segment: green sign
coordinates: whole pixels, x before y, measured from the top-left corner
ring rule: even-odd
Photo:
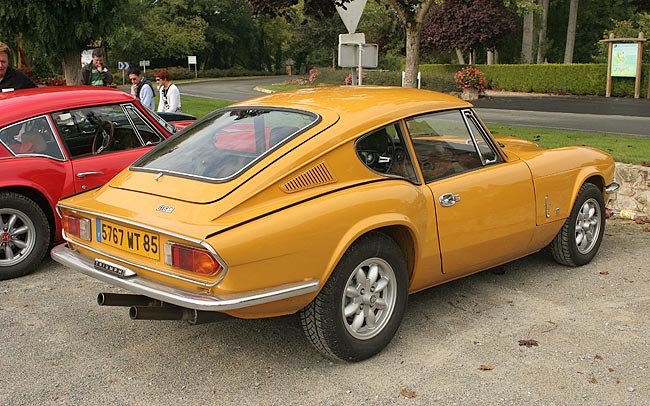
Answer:
[[[613,45],[612,54],[611,77],[636,77],[638,52],[638,44],[634,43],[618,43]]]

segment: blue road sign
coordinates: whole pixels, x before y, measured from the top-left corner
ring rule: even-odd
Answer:
[[[130,66],[128,62],[118,62],[118,69],[121,70],[125,70],[123,71],[129,70]]]

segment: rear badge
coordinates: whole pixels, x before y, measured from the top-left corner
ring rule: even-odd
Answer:
[[[156,207],[156,211],[160,211],[166,213],[171,213],[176,209],[173,207],[162,204]]]
[[[95,269],[112,273],[120,277],[124,278],[134,276],[137,274],[135,272],[125,267],[103,260],[99,259],[95,259],[94,264]]]

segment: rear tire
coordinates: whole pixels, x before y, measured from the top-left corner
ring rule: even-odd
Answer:
[[[0,192],[0,280],[4,280],[14,278],[28,274],[42,261],[49,247],[50,239],[50,226],[44,212],[35,202],[23,195],[12,192]]]
[[[602,241],[605,229],[605,206],[601,190],[591,183],[584,183],[580,189],[570,215],[565,222],[562,228],[551,244],[551,251],[554,258],[558,263],[569,266],[579,266],[589,263],[596,254]]]
[[[347,361],[362,361],[380,352],[391,340],[398,328],[406,308],[408,292],[408,280],[406,262],[398,245],[388,236],[378,233],[371,233],[362,237],[351,246],[343,256],[325,285],[315,299],[299,313],[303,329],[312,345],[321,353],[331,359]]]

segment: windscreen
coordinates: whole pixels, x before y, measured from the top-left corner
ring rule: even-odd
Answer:
[[[312,113],[295,110],[282,110],[251,108],[222,110],[197,123],[153,150],[135,163],[132,168],[199,178],[215,181],[223,181],[238,176],[271,151],[317,122],[319,117]]]

